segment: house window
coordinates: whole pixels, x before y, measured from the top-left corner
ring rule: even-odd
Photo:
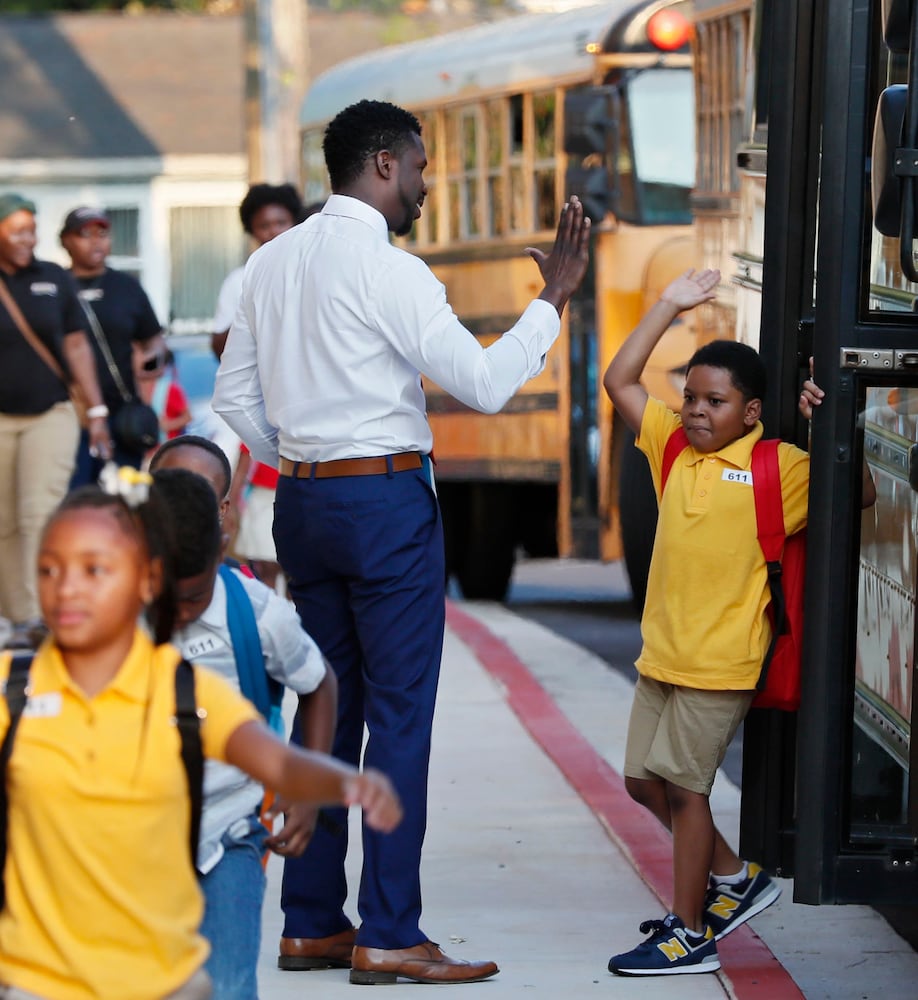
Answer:
[[[105,210],[111,222],[112,256],[131,258],[140,258],[139,241],[139,211],[136,207],[128,208],[121,207],[117,208],[107,207]]]
[[[240,225],[237,205],[198,207],[172,207],[170,215],[170,253],[171,267],[170,330],[177,333],[211,332],[217,296],[223,280],[230,271],[244,262],[247,249],[247,239]]]
[[[143,263],[140,252],[139,237],[139,220],[140,212],[137,207],[119,207],[105,206],[104,209],[111,222],[110,234],[112,243],[109,258],[110,265],[120,271],[127,272],[142,282]]]

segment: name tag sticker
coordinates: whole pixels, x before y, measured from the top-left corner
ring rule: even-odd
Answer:
[[[184,657],[190,660],[198,657],[202,657],[220,650],[227,648],[227,643],[220,638],[212,634],[190,639],[183,642],[181,647]]]
[[[60,715],[62,708],[62,696],[60,692],[51,692],[43,694],[30,696],[23,710],[23,716],[36,718],[43,717],[54,717]]]
[[[740,483],[748,485],[753,485],[753,476],[751,470],[724,469],[722,475],[724,481]]]

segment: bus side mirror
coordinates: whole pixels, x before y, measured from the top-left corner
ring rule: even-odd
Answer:
[[[613,150],[616,125],[616,113],[614,87],[590,87],[568,92],[565,96],[564,109],[564,150],[570,161],[565,177],[566,197],[576,193],[583,203],[585,214],[594,222],[602,222],[611,207],[611,183],[609,171]]]
[[[905,111],[908,89],[906,85],[894,85],[884,90],[879,99],[874,125],[871,164],[871,185],[874,225],[883,236],[899,237],[901,224],[901,181],[896,171],[896,150],[901,147]]]
[[[918,14],[915,10],[915,0],[882,0],[881,5],[885,41],[892,52],[908,55],[908,84],[888,87],[880,96],[875,117],[871,166],[871,187],[875,226],[882,235],[899,238],[900,263],[904,275],[912,282],[918,282],[913,246],[918,226],[918,192],[918,70]]]
[[[584,158],[596,155],[605,157],[611,150],[611,136],[615,112],[613,101],[613,88],[596,86],[567,92],[564,101],[564,151],[569,155]]]

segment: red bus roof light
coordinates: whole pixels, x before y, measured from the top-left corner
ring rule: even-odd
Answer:
[[[647,36],[650,42],[658,49],[669,52],[675,51],[683,47],[690,40],[692,29],[691,21],[682,13],[674,10],[664,9],[658,11],[651,16],[647,23]]]

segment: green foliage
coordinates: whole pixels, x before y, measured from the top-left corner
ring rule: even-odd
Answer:
[[[63,12],[118,11],[128,8],[141,9],[158,9],[203,12],[212,6],[213,0],[0,0],[0,14],[39,14]]]

